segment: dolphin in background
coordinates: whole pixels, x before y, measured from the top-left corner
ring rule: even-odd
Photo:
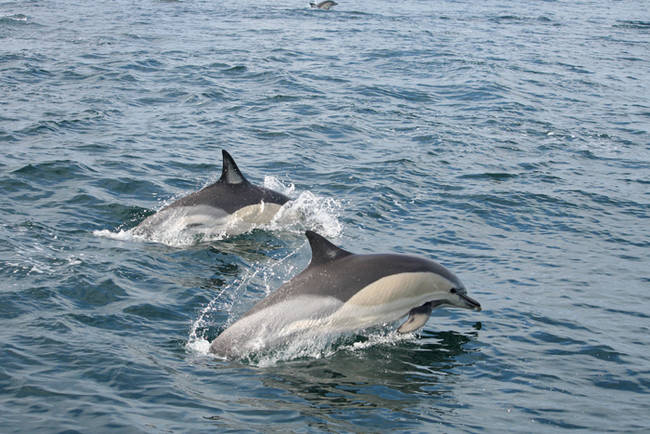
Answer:
[[[290,200],[287,196],[269,189],[253,185],[244,177],[229,153],[223,149],[223,167],[220,179],[207,187],[179,199],[147,218],[132,230],[134,235],[150,237],[158,231],[163,231],[173,227],[177,231],[188,231],[205,234],[216,233],[234,235],[248,231],[257,225],[269,223],[284,204]]]
[[[434,261],[418,257],[396,254],[354,254],[336,246],[315,232],[307,231],[306,235],[312,251],[311,261],[307,268],[258,303],[211,342],[210,351],[219,357],[228,358],[241,358],[251,353],[284,344],[300,335],[313,336],[342,333],[360,330],[374,326],[390,324],[408,315],[407,320],[397,329],[400,334],[414,331],[425,325],[433,308],[445,305],[481,311],[480,303],[468,296],[464,285],[454,274]]]
[[[318,3],[312,2],[310,2],[310,4],[311,8],[315,8],[324,10],[328,10],[334,6],[338,5],[339,4],[334,1],[330,0],[326,0]]]

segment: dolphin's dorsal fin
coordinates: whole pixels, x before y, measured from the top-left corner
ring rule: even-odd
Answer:
[[[248,182],[241,173],[236,164],[234,160],[231,156],[226,150],[222,150],[223,160],[223,166],[222,173],[221,177],[218,182],[229,184],[239,184]]]
[[[312,258],[309,267],[324,264],[353,254],[336,246],[320,235],[312,231],[306,231],[305,235],[308,239],[312,253]]]

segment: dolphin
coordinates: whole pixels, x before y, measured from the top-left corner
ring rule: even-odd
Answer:
[[[338,5],[339,4],[334,1],[330,0],[326,0],[318,3],[310,2],[311,9],[312,8],[316,8],[326,10],[328,10],[334,6]]]
[[[258,303],[212,341],[210,351],[219,357],[228,359],[241,358],[248,354],[286,343],[301,334],[313,336],[351,332],[374,326],[390,324],[408,315],[407,319],[398,329],[399,334],[412,332],[425,325],[433,308],[438,306],[447,305],[481,311],[479,303],[467,295],[466,288],[454,274],[438,263],[424,258],[398,254],[354,254],[338,247],[313,231],[307,231],[306,236],[311,247],[312,257],[307,268]]]
[[[275,191],[254,185],[245,178],[228,152],[223,150],[223,167],[220,179],[207,187],[179,199],[147,218],[132,230],[134,235],[151,236],[157,231],[172,226],[179,231],[187,230],[194,233],[225,233],[232,235],[245,232],[257,225],[269,223],[282,206],[289,201],[288,197]]]

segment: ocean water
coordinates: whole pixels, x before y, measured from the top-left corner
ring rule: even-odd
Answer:
[[[645,1],[509,2],[343,0],[331,11],[310,10],[308,2],[194,1],[89,2],[1,1],[0,6],[0,432],[97,432],[348,431],[469,432],[650,431],[650,14]],[[235,361],[216,360],[206,352],[210,341],[255,303],[305,267],[311,254],[302,232],[314,228],[344,248],[358,253],[401,252],[432,258],[454,271],[483,306],[483,312],[437,309],[420,333],[397,337],[390,327],[365,331],[342,340]],[[132,237],[130,229],[166,204],[218,179],[223,149],[230,151],[249,180],[281,191],[293,199],[281,220],[239,236],[189,239],[169,234],[154,242]]]

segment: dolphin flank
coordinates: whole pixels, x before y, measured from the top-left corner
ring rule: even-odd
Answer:
[[[255,186],[245,178],[228,152],[223,150],[223,165],[221,177],[217,182],[177,200],[146,219],[133,229],[134,235],[151,236],[166,227],[172,226],[181,231],[191,231],[195,233],[209,233],[216,232],[231,235],[246,232],[256,225],[269,223],[282,206],[290,199],[284,195],[266,188]]]
[[[465,308],[481,311],[480,304],[468,296],[465,287],[455,275],[438,263],[424,258],[395,254],[354,254],[336,246],[315,232],[306,231],[313,258],[307,268],[258,303],[211,342],[210,351],[220,357],[229,358],[242,357],[255,351],[264,350],[287,342],[300,334],[320,334],[349,332],[379,325],[390,324],[408,315],[407,319],[397,330],[401,333],[412,332],[424,326],[433,308],[443,305]]]

